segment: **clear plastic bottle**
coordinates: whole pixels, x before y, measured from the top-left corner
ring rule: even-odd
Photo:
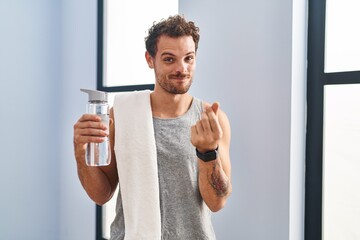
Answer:
[[[95,114],[101,117],[103,124],[107,125],[109,130],[109,107],[107,97],[107,93],[105,92],[95,90],[83,89],[79,89],[89,95],[89,100],[87,106],[87,113],[91,114]],[[85,159],[88,166],[105,166],[110,164],[111,159],[109,139],[110,138],[106,137],[103,143],[89,143],[87,146]]]

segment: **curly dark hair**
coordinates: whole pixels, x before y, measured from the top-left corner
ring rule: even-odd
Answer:
[[[195,26],[194,22],[185,20],[184,16],[179,15],[175,15],[168,18],[169,19],[164,19],[159,22],[158,23],[154,22],[152,27],[148,31],[148,35],[145,40],[146,49],[152,57],[155,57],[157,50],[157,44],[159,39],[163,34],[169,37],[173,37],[175,38],[185,36],[190,36],[193,38],[195,45],[195,51],[197,51],[199,39],[200,39],[199,28]]]

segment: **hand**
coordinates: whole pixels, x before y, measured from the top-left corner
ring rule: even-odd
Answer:
[[[204,153],[208,151],[214,150],[218,147],[221,137],[222,139],[223,132],[218,119],[219,111],[219,103],[215,102],[210,106],[206,106],[204,111],[201,116],[201,118],[195,125],[191,127],[191,142],[198,150],[200,152]]]
[[[94,143],[100,143],[104,141],[106,136],[108,136],[109,132],[107,126],[101,122],[101,118],[99,116],[92,114],[83,114],[74,126],[74,146],[75,154],[76,158],[85,156],[85,152],[87,144],[91,142]]]

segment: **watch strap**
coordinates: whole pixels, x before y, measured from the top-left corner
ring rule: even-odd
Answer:
[[[204,153],[199,152],[197,148],[196,150],[196,154],[199,159],[205,162],[213,161],[213,160],[217,159],[218,153],[218,147],[214,150],[208,151]]]

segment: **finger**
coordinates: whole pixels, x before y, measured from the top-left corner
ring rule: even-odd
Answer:
[[[212,106],[208,103],[203,103],[203,108],[205,112],[207,108]]]
[[[79,136],[75,136],[74,139],[75,144],[80,144],[95,143],[99,143],[104,142],[105,138],[104,137],[88,136],[83,136],[77,135]]]
[[[102,120],[101,117],[95,114],[83,114],[79,119],[75,125],[74,124],[74,129],[77,128],[97,128],[106,129],[107,127],[106,125],[102,124],[101,123]]]
[[[198,120],[195,126],[196,128],[197,134],[202,134],[204,131],[201,121],[200,119],[199,122]]]
[[[199,134],[198,133],[196,125],[192,125],[194,126],[191,126],[191,133],[195,135]]]
[[[196,142],[195,141],[197,134],[196,126],[194,125],[192,126],[191,127],[191,142],[195,147]]]
[[[208,117],[209,121],[209,124],[213,133],[218,137],[221,137],[222,133],[222,131],[218,118],[213,111],[209,111],[211,112],[207,112]]]
[[[74,143],[77,145],[81,145],[89,143],[100,143],[105,141],[106,137],[103,132],[101,135],[97,135],[77,134],[74,135]]]
[[[200,120],[203,129],[205,133],[206,132],[207,132],[211,131],[211,127],[209,121],[208,114],[205,112],[203,112],[201,118],[201,122]]]
[[[111,118],[109,118],[109,125],[113,125],[114,124],[114,120]]]
[[[101,121],[101,117],[95,114],[84,114],[80,117],[79,122],[90,121],[94,121],[98,122]]]
[[[103,122],[93,121],[79,121],[74,125],[74,129],[85,129],[90,128],[106,130],[108,129],[108,126],[102,123]]]
[[[75,134],[75,135],[86,136],[104,137],[108,136],[108,132],[101,129],[98,129],[89,128],[85,129],[78,129]]]
[[[88,128],[86,129],[76,129],[74,132],[74,139],[76,143],[85,144],[83,143],[94,142],[103,142],[106,136],[107,138],[108,134],[106,131],[99,129],[94,129]]]
[[[218,115],[218,111],[220,107],[220,106],[219,102],[214,102],[211,107],[215,114],[216,115]]]

